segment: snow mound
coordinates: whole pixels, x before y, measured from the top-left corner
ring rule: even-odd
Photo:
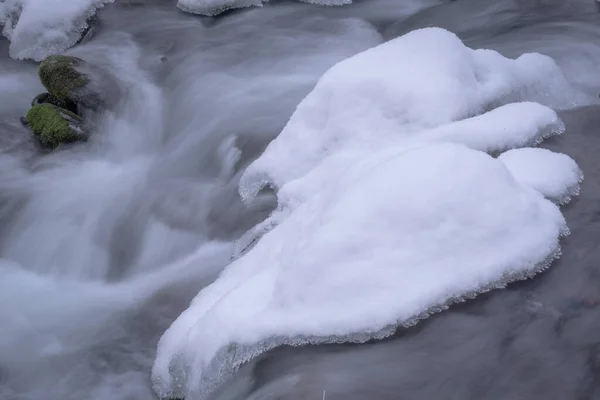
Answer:
[[[484,114],[438,127],[420,134],[421,139],[462,143],[473,149],[488,152],[501,151],[517,147],[538,144],[549,136],[564,132],[565,126],[553,110],[538,103],[528,102],[520,102],[503,105]]]
[[[11,57],[17,59],[32,59],[39,62],[50,55],[60,53],[72,46],[79,40],[82,34],[88,26],[88,19],[94,15],[96,9],[115,0],[6,0],[0,3],[0,24],[3,28],[3,35],[11,41],[9,52]]]
[[[430,28],[416,31],[361,53],[331,68],[301,104],[279,137],[271,143],[267,150],[245,173],[242,196],[251,198],[265,183],[262,178],[277,187],[304,174],[324,157],[342,147],[356,145],[363,146],[378,145],[381,140],[401,136],[408,138],[421,135],[423,130],[437,127],[481,113],[510,102],[530,100],[557,108],[572,107],[570,99],[576,96],[561,70],[551,58],[538,54],[525,54],[515,60],[508,59],[491,50],[470,50],[456,36],[438,28]],[[515,105],[523,112],[510,115],[526,121],[497,121],[515,124],[539,123],[540,119],[525,115],[528,110]],[[539,107],[535,114],[542,118],[551,115],[551,109],[541,114]],[[504,109],[498,116],[504,118],[515,110]],[[469,129],[477,128],[478,122],[469,121]],[[352,134],[348,134],[350,120],[352,125]],[[497,125],[485,128],[501,130]]]
[[[552,109],[531,100],[567,107],[573,91],[552,59],[532,53],[511,61],[492,51],[467,49],[455,35],[441,29],[431,28],[416,31],[345,60],[328,71],[296,110],[284,130],[244,173],[239,192],[249,202],[265,185],[276,189],[280,207],[244,240],[255,245],[231,263],[214,283],[202,290],[161,339],[153,372],[154,388],[161,397],[206,399],[229,373],[253,357],[276,346],[349,341],[360,342],[390,335],[398,325],[408,326],[455,302],[536,274],[560,254],[559,237],[569,232],[559,208],[508,168],[503,161],[488,154],[539,142],[545,137],[563,132],[565,127]],[[559,168],[564,175],[572,166],[541,158],[534,168]]]
[[[580,183],[583,179],[583,174],[574,160],[565,154],[557,153],[545,149],[526,148],[511,150],[500,155],[498,159],[504,163],[508,169],[518,181],[535,189],[548,198],[560,204],[568,203],[573,195],[578,195],[580,188]]]
[[[179,0],[177,6],[183,11],[195,14],[210,16],[215,16],[229,10],[238,9],[255,6],[261,6],[270,0]],[[327,6],[339,6],[353,3],[352,0],[296,0],[306,3]]]

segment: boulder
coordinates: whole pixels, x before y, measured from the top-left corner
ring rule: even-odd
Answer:
[[[59,102],[66,103],[73,102],[80,108],[93,110],[104,107],[107,103],[108,99],[109,89],[114,92],[115,82],[105,73],[99,69],[90,65],[85,61],[77,57],[61,55],[54,55],[46,58],[40,65],[38,74],[41,82],[48,91],[51,96]]]
[[[33,106],[26,115],[26,119],[29,126],[42,145],[47,147],[54,148],[59,145],[87,139],[88,135],[84,127],[83,120],[80,116],[68,110],[61,108],[49,103],[42,103]]]
[[[39,72],[40,81],[50,94],[60,101],[77,100],[80,96],[79,92],[90,80],[81,72],[77,70],[77,67],[82,65],[86,62],[78,58],[69,56],[55,55],[46,58],[40,65]]]

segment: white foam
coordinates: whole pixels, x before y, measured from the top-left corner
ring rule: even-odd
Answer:
[[[572,195],[577,195],[579,192],[579,184],[583,179],[583,174],[574,160],[565,154],[557,153],[545,149],[527,148],[511,150],[500,155],[498,159],[504,163],[516,179],[526,185],[532,187],[548,198],[560,204],[568,202]]]
[[[551,108],[527,101],[535,100],[566,107],[573,92],[553,60],[533,53],[511,61],[492,51],[467,49],[453,33],[432,28],[416,31],[345,60],[328,71],[299,106],[283,131],[245,172],[239,192],[249,201],[266,185],[277,189],[279,209],[255,231],[259,242],[229,266],[213,284],[202,290],[161,339],[153,372],[154,387],[161,397],[206,398],[229,372],[255,356],[277,345],[365,340],[387,336],[399,325],[408,325],[463,298],[536,274],[560,253],[559,236],[569,233],[560,209],[508,169],[504,162],[486,154],[537,142],[565,128]],[[545,81],[538,78],[543,70]]]
[[[31,59],[39,61],[52,54],[60,53],[73,45],[78,41],[88,25],[88,19],[95,14],[96,9],[115,0],[7,0],[0,3],[0,23],[3,27],[3,35],[11,41],[9,52],[11,57],[17,59]]]

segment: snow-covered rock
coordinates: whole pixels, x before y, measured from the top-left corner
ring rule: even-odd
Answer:
[[[40,61],[49,55],[60,53],[75,44],[87,27],[89,18],[93,16],[97,8],[101,7],[105,4],[115,0],[6,0],[0,3],[0,26],[3,26],[2,34],[11,41],[10,48],[10,57],[17,59],[31,59]]]
[[[543,196],[556,197],[561,188],[541,186],[550,175],[534,175],[534,179],[526,179],[528,168],[552,170],[562,181],[562,194],[568,194],[575,163],[540,156],[530,165],[516,166],[515,162],[490,155],[512,148],[538,143],[545,137],[563,132],[564,125],[550,107],[569,107],[577,96],[551,58],[531,53],[511,61],[492,51],[467,49],[454,34],[434,27],[413,32],[352,57],[331,68],[299,106],[282,132],[244,173],[239,193],[248,202],[266,185],[276,189],[280,207],[253,232],[262,236],[255,246],[230,264],[214,283],[202,290],[161,339],[153,372],[154,387],[161,397],[206,399],[227,374],[251,358],[278,345],[353,341],[361,342],[391,334],[398,325],[410,325],[449,304],[536,274],[560,254],[559,237],[569,232],[558,206]]]

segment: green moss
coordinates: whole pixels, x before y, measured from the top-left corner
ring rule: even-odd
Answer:
[[[73,126],[74,123],[78,124],[82,122],[81,117],[67,110],[60,108],[48,103],[45,103],[36,105],[30,109],[26,116],[27,121],[34,134],[35,134],[43,145],[51,147],[55,147],[62,143],[70,143],[76,141],[85,139],[85,135],[83,135],[81,129]]]
[[[38,74],[41,82],[51,95],[60,101],[66,102],[73,98],[73,92],[88,83],[87,77],[76,70],[76,66],[80,65],[84,61],[78,58],[60,55],[55,55],[47,58],[41,63]]]

